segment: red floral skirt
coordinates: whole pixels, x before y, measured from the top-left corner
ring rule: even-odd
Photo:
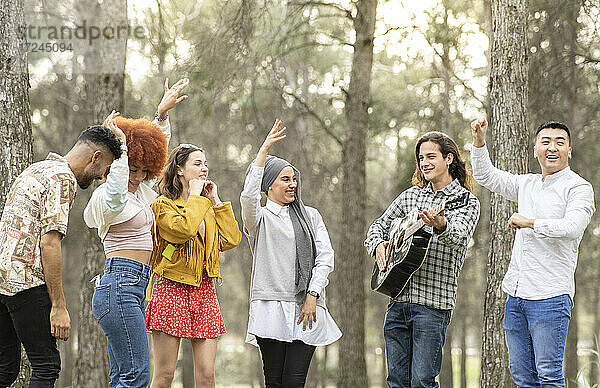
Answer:
[[[154,329],[176,337],[192,339],[197,338],[207,339],[216,337],[227,332],[220,311],[213,280],[204,270],[202,283],[197,287],[172,281],[156,275],[152,291],[152,297],[146,309],[146,325],[150,334]]]

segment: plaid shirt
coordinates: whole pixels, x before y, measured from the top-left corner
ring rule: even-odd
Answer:
[[[445,310],[454,309],[459,273],[464,261],[468,245],[473,233],[479,217],[480,205],[478,200],[470,191],[467,206],[445,211],[447,226],[443,233],[434,230],[427,255],[422,266],[411,278],[402,293],[395,298],[396,301],[408,302]],[[398,217],[402,218],[412,210],[417,208],[421,211],[430,209],[440,204],[446,199],[452,199],[468,191],[455,179],[450,184],[434,193],[431,183],[422,188],[414,186],[406,190],[399,195],[379,218],[375,220],[368,230],[367,237],[364,243],[370,255],[375,257],[376,248],[381,242],[388,241],[391,222]]]

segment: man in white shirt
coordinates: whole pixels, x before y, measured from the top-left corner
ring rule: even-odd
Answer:
[[[594,211],[594,195],[592,185],[570,169],[568,160],[571,156],[570,131],[566,125],[556,122],[548,122],[538,128],[535,139],[534,156],[539,162],[542,173],[518,175],[497,169],[492,164],[484,141],[488,125],[485,119],[472,122],[473,146],[471,150],[471,160],[474,180],[488,189],[518,203],[518,212],[513,214],[508,221],[508,227],[516,230],[510,264],[502,283],[502,290],[508,294],[505,311],[504,326],[509,355],[509,366],[514,383],[520,387],[565,387],[562,364],[574,293],[574,276],[580,241]]]

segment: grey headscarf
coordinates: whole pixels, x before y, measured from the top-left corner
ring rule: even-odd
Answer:
[[[298,181],[294,201],[289,204],[290,216],[293,226],[295,238],[296,252],[296,274],[295,278],[296,290],[296,294],[305,293],[308,287],[311,278],[316,256],[315,233],[314,228],[309,218],[305,207],[300,198],[300,173],[295,167],[285,160],[274,156],[268,155],[266,161],[261,186],[261,191],[267,194],[269,189],[284,168],[291,167],[296,174]]]

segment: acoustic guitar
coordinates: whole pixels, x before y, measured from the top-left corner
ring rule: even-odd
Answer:
[[[428,251],[432,235],[432,227],[425,227],[424,222],[418,217],[419,209],[414,209],[403,218],[397,218],[392,221],[390,228],[390,239],[386,251],[387,264],[384,271],[380,271],[378,264],[375,261],[371,281],[371,289],[388,296],[394,298],[401,293],[414,273],[422,266]],[[445,201],[432,209],[431,213],[436,216],[443,211],[457,209],[468,204],[469,193],[464,193],[458,197]]]

